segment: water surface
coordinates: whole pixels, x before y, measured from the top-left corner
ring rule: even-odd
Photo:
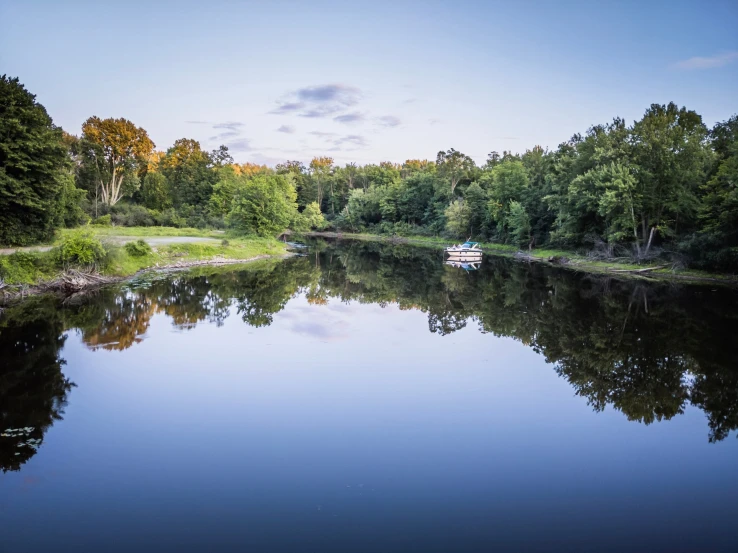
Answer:
[[[0,522],[4,527],[0,551],[493,551],[738,551],[738,351],[738,294],[735,290],[620,281],[486,257],[478,271],[445,266],[440,252],[418,248],[347,242],[313,244],[306,255],[279,262],[262,262],[238,269],[211,269],[160,276],[60,302],[37,298],[7,309],[0,320]]]

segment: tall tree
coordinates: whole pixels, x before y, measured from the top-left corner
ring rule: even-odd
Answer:
[[[310,171],[313,177],[316,187],[317,196],[316,201],[321,208],[324,195],[324,186],[330,174],[334,161],[332,157],[314,157],[310,163]]]
[[[111,118],[103,119],[93,116],[82,125],[82,138],[91,146],[86,149],[88,159],[95,165],[102,202],[111,206],[115,205],[128,191],[124,185],[135,183],[138,178],[137,171],[141,166],[145,166],[155,146],[144,129],[136,126],[129,120],[122,118],[115,119]]]
[[[1,75],[0,80],[0,244],[21,245],[51,238],[58,223],[58,204],[64,184],[62,180],[68,166],[67,148],[64,142],[62,130],[55,125],[43,106],[36,101],[36,97],[25,89],[18,79]]]
[[[694,218],[698,210],[697,192],[712,159],[706,141],[707,129],[698,114],[671,103],[667,105],[653,104],[646,112],[643,118],[634,124],[631,134],[632,152],[630,156],[637,169],[639,193],[642,199],[640,218],[640,235],[637,242],[643,247],[643,253],[647,254],[656,235],[673,236],[678,230],[678,226]]]
[[[182,138],[175,141],[174,145],[168,149],[166,154],[160,162],[160,170],[165,176],[171,188],[175,205],[180,206],[188,205],[199,208],[207,205],[217,177],[210,154],[202,150],[199,142],[192,139]]]
[[[439,176],[448,180],[451,188],[451,194],[453,195],[455,190],[461,179],[465,178],[476,166],[473,160],[468,156],[452,148],[447,151],[439,151],[437,155],[436,164]]]

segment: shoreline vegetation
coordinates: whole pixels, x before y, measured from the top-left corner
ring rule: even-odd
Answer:
[[[145,240],[146,235],[127,234],[134,239],[123,245],[107,239],[119,236],[103,233],[99,235],[90,230],[67,232],[46,251],[21,251],[0,256],[0,305],[40,294],[55,294],[68,295],[110,284],[119,283],[145,273],[189,269],[194,267],[236,265],[269,258],[282,258],[290,255],[283,243],[273,238],[249,237],[222,238],[217,242],[179,242],[151,247]],[[162,227],[155,236],[181,236],[175,228],[170,235]]]
[[[714,284],[718,283],[723,285],[738,286],[738,275],[715,273],[697,270],[677,269],[660,263],[646,264],[637,264],[614,261],[593,260],[584,255],[569,251],[542,248],[523,251],[510,245],[481,242],[480,246],[485,254],[510,258],[523,262],[535,262],[570,270],[590,273],[609,274],[616,277],[631,278],[639,278],[647,280],[675,280],[693,283]],[[399,244],[406,244],[439,249],[449,245],[449,241],[441,237],[407,236],[392,236],[362,233],[349,233],[330,231],[314,231],[303,233],[294,233],[287,231],[285,236],[316,238],[374,241]]]
[[[85,230],[62,230],[59,239],[43,246],[43,250],[21,250],[0,257],[0,306],[35,295],[52,294],[66,296],[129,280],[146,273],[189,269],[197,267],[237,265],[265,259],[281,259],[290,256],[284,243],[276,238],[240,237],[216,230],[163,227],[89,227]],[[595,274],[605,274],[618,278],[640,279],[650,281],[676,281],[688,283],[738,286],[738,277],[702,271],[678,269],[659,263],[643,264],[596,260],[574,252],[543,248],[524,251],[510,245],[484,242],[480,244],[485,254],[509,258],[522,262],[533,262],[564,269]],[[442,237],[381,235],[377,234],[324,231],[293,232],[288,230],[279,236],[283,239],[319,238],[370,241],[397,244],[405,244],[441,250],[450,241]],[[60,251],[65,242],[81,238],[91,239],[102,247],[107,258],[104,264],[85,263],[59,264]],[[173,238],[184,240],[150,247],[145,242],[147,238],[157,240]]]

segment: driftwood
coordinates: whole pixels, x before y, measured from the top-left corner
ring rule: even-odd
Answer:
[[[660,269],[668,268],[668,265],[662,265],[660,266],[656,266],[639,269],[620,269],[608,268],[608,271],[615,273],[643,273]]]
[[[115,282],[121,279],[104,276],[94,271],[82,271],[74,269],[68,269],[60,275],[51,281],[44,282],[38,285],[41,291],[62,292],[66,294],[70,294],[94,287]]]

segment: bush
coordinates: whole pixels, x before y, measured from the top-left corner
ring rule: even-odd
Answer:
[[[139,205],[121,204],[117,204],[111,208],[112,222],[117,225],[124,226],[154,226],[156,221],[150,212],[144,207]]]
[[[56,258],[59,265],[66,267],[73,265],[77,265],[90,267],[95,266],[104,266],[104,260],[106,259],[107,253],[101,242],[90,233],[85,231],[79,231],[68,234],[56,249]]]
[[[42,276],[54,272],[55,268],[51,256],[44,252],[18,252],[8,255],[0,255],[0,279],[7,284],[29,284],[35,282]]]
[[[112,219],[110,214],[109,214],[98,217],[91,222],[92,225],[99,226],[111,226],[112,224]]]
[[[140,239],[134,242],[130,242],[126,243],[124,247],[129,256],[136,257],[144,257],[153,253],[153,251],[150,245],[142,239]]]
[[[225,247],[229,246],[230,244],[228,240],[227,239],[223,239],[221,243],[222,246]]]
[[[156,221],[158,225],[163,226],[179,228],[185,227],[187,223],[186,219],[180,216],[174,209],[170,208],[163,211],[156,217]]]

